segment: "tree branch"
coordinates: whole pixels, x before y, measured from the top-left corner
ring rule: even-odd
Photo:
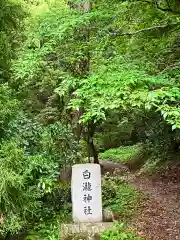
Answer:
[[[171,12],[176,14],[180,14],[180,12],[178,12],[172,9],[171,8],[169,3],[168,0],[166,0],[166,1],[168,8],[163,8],[159,6],[158,1],[159,0],[154,0],[155,7],[160,10],[162,11]]]
[[[175,63],[168,66],[164,69],[160,72],[163,73],[166,71],[166,70],[177,67],[178,66],[180,66],[180,61],[179,63]]]
[[[180,12],[177,11],[171,8],[168,0],[166,0],[166,1],[168,8],[163,8],[159,5],[158,0],[153,0],[153,3],[152,1],[144,0],[136,0],[139,1],[147,3],[152,4],[158,9],[162,11],[169,12],[176,14],[180,14]]]
[[[180,12],[174,10],[170,8],[163,8],[158,5],[157,4],[157,9],[162,10],[160,11],[170,12],[176,14],[180,14]]]
[[[119,31],[111,33],[109,34],[112,36],[122,36],[129,35],[129,36],[138,34],[144,32],[151,31],[159,29],[163,29],[171,27],[171,28],[176,26],[180,25],[180,23],[172,23],[174,24],[163,25],[155,26],[147,28],[142,29],[134,32],[130,32],[122,33],[121,31],[117,32]]]

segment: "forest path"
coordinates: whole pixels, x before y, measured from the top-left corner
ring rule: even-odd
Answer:
[[[168,169],[166,173],[163,176],[149,177],[142,176],[137,173],[133,173],[129,172],[127,175],[127,179],[129,183],[133,185],[137,190],[142,192],[149,197],[145,202],[141,211],[132,221],[132,226],[136,228],[139,235],[144,237],[149,240],[180,240],[180,171],[178,167],[173,169]],[[113,162],[101,161],[101,165],[107,169],[110,162],[110,170],[113,166]],[[122,164],[115,164],[114,167],[121,169]]]

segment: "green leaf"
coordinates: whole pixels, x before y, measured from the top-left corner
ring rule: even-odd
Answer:
[[[172,127],[172,131],[174,131],[176,129],[176,125],[174,124]]]

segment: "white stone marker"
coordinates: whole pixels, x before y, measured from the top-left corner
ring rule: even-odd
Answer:
[[[102,207],[101,184],[101,172],[100,165],[98,164],[77,164],[72,167],[71,193],[72,195],[72,201],[73,221],[76,223],[96,222],[101,222],[102,220]]]

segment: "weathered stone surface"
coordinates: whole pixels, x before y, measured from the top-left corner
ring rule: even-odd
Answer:
[[[72,195],[72,199],[73,221],[76,223],[84,222],[82,223],[89,222],[101,222],[102,220],[102,208],[101,185],[101,172],[99,164],[77,164],[72,167],[72,179],[71,183]]]
[[[89,223],[71,224],[62,224],[61,227],[61,239],[63,240],[68,239],[68,235],[70,240],[72,236],[73,236],[75,240],[77,235],[77,237],[81,235],[81,239],[95,239],[99,239],[99,234],[107,229],[112,227],[113,226],[113,222],[109,222],[103,223]],[[83,237],[84,235],[84,238]]]
[[[111,210],[107,208],[106,208],[104,209],[103,210],[103,222],[111,222],[115,220],[114,218],[114,214],[113,214],[112,210]]]

